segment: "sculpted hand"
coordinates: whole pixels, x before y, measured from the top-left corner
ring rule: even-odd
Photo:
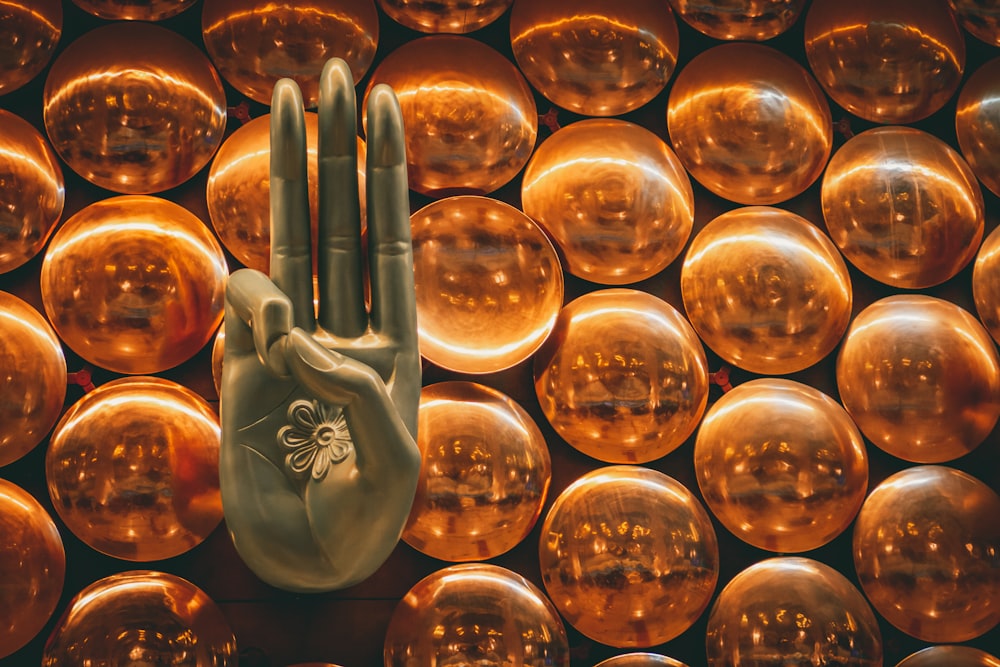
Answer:
[[[345,588],[366,579],[382,564],[397,543],[409,513],[419,473],[420,455],[414,441],[420,392],[420,376],[404,136],[398,102],[388,86],[376,86],[368,98],[367,192],[368,258],[362,256],[356,146],[356,101],[352,74],[344,61],[331,59],[322,72],[319,105],[319,175],[318,320],[314,303],[304,115],[301,92],[288,78],[275,84],[271,110],[271,277],[247,268],[233,273],[227,287],[221,406],[222,436],[220,479],[225,520],[240,556],[264,582],[290,591],[315,592]],[[365,306],[365,264],[370,278],[370,313]]]

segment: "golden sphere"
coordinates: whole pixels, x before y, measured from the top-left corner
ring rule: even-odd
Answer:
[[[551,460],[545,439],[530,415],[508,396],[494,389],[473,382],[451,381],[424,386],[421,393],[416,441],[423,456],[420,477],[409,519],[401,537],[407,544],[432,557],[447,561],[474,561],[492,558],[508,551],[524,540],[539,518],[551,479]]]
[[[737,574],[721,591],[709,615],[706,641],[707,667],[741,667],[796,664],[843,665],[850,667],[881,667],[883,656],[881,635],[875,615],[862,595],[843,574],[820,562],[803,557],[777,557],[758,562]]]
[[[0,467],[18,460],[40,443],[50,431],[62,413],[67,387],[67,367],[61,344],[45,318],[32,306],[15,295],[0,291],[0,394],[3,398],[0,402]]]
[[[157,21],[174,16],[192,6],[198,0],[72,0],[76,5],[85,11],[104,19],[114,20]]]
[[[250,121],[236,130],[226,139],[213,159],[209,172],[206,193],[210,221],[222,244],[244,266],[268,273],[270,258],[270,113]],[[314,260],[318,246],[318,117],[316,113],[305,112],[307,150],[308,190]],[[366,214],[365,167],[366,143],[359,137],[357,141],[360,212],[363,226]]]
[[[378,0],[379,6],[390,18],[407,28],[426,33],[444,33],[463,34],[478,30],[491,24],[503,15],[511,5],[513,0]]]
[[[522,210],[542,226],[560,247],[567,272],[593,282],[614,285],[638,282],[659,273],[678,256],[691,235],[694,213],[694,197],[687,173],[669,146],[652,132],[639,125],[616,119],[585,119],[559,129],[538,147],[526,166],[521,187]]]
[[[560,311],[554,330],[534,359],[534,387],[543,413],[561,438],[586,455],[610,463],[644,463],[663,457],[677,448],[693,433],[707,406],[708,372],[704,349],[693,328],[673,306],[652,294],[625,288],[592,291],[575,299]]]
[[[226,81],[244,95],[261,104],[270,105],[274,85],[280,78],[291,78],[299,85],[305,107],[317,107],[319,96],[319,77],[325,63],[332,57],[342,58],[350,67],[356,84],[363,78],[374,60],[379,38],[379,20],[374,0],[307,0],[295,2],[275,2],[268,0],[205,0],[202,12],[202,35],[207,53]]]
[[[389,53],[373,72],[364,96],[364,106],[373,87],[380,83],[390,85],[398,98],[406,131],[407,168],[410,187],[421,194],[436,197],[458,194],[489,194],[511,181],[526,164],[534,148],[538,126],[538,117],[532,92],[523,76],[513,64],[493,48],[470,37],[447,35],[430,35],[407,42]]]
[[[671,6],[681,19],[698,31],[714,39],[727,40],[765,41],[786,32],[796,22],[805,5],[805,0],[715,0],[708,2],[693,0],[670,0]]]
[[[567,636],[558,612],[535,585],[519,574],[492,564],[469,563],[449,566],[430,574],[413,586],[397,605],[390,619],[384,642],[384,663],[386,667],[431,667],[447,665],[516,665],[526,667],[569,667],[570,660]]]
[[[789,211],[768,207],[742,207],[721,214],[698,232],[687,250],[680,277],[682,297],[689,320],[705,344],[729,363],[758,374],[785,374],[805,369],[825,358],[839,343],[850,321],[854,293],[847,267],[830,238],[809,221]]]
[[[420,348],[423,358],[445,369],[463,373],[493,373],[515,366],[533,355],[552,330],[563,302],[564,286],[560,262],[552,244],[533,220],[512,206],[496,199],[476,196],[455,196],[432,202],[412,215],[411,224]]]
[[[912,654],[897,663],[896,667],[1000,667],[1000,659],[981,650],[972,647],[955,645],[930,646]]]
[[[982,194],[974,173],[958,152],[933,135],[914,127],[875,127],[851,138],[833,155],[823,179],[821,197],[823,214],[830,237],[848,260],[861,271],[876,280],[895,287],[918,289],[937,285],[955,276],[975,255],[984,234],[984,204]]]
[[[151,377],[130,377],[109,382],[86,394],[69,409],[54,429],[46,455],[46,477],[53,506],[68,528],[87,545],[107,555],[130,561],[151,561],[174,557],[200,544],[223,519],[218,477],[218,459],[221,433],[218,417],[204,399],[172,381]]]
[[[673,13],[659,0],[622,0],[612,3],[601,0],[579,0],[569,3],[558,0],[520,0],[513,4],[510,17],[510,35],[513,54],[525,77],[551,102],[574,113],[589,116],[617,116],[639,108],[652,100],[663,90],[674,72],[679,52],[679,32]]]
[[[993,46],[1000,46],[1000,4],[995,0],[949,0],[949,5],[954,11],[961,26],[977,39]]]
[[[51,235],[62,215],[65,199],[65,186],[62,170],[55,154],[39,131],[20,117],[0,108],[0,183],[4,184],[0,192],[0,275],[23,265],[39,253]]]
[[[836,378],[841,400],[865,436],[875,445],[897,458],[918,463],[939,463],[955,459],[975,449],[992,431],[1000,415],[1000,362],[994,341],[975,317],[954,303],[925,294],[887,296],[869,305],[855,317],[845,337],[836,364]]]
[[[665,656],[649,653],[630,653],[616,656],[603,661],[594,667],[687,667],[686,664]]]
[[[62,541],[55,524],[43,506],[30,494],[18,486],[0,477],[0,533],[3,537],[0,549],[0,609],[4,610],[0,622],[0,659],[13,654],[37,636],[48,622],[60,599],[64,583],[66,560]]]
[[[822,546],[845,531],[858,512],[868,490],[868,460],[863,437],[843,406],[813,387],[786,379],[761,378],[735,386],[709,408],[699,429],[694,447],[694,464],[699,486],[707,506],[727,529],[744,541],[758,548],[784,553],[808,551]]]
[[[804,26],[805,49],[808,62],[819,83],[836,103],[854,115],[876,123],[905,124],[923,119],[942,108],[958,88],[965,65],[965,41],[952,12],[945,1],[917,2],[910,0],[813,0],[806,14]]]
[[[833,131],[831,112],[825,96],[809,72],[790,57],[774,48],[754,43],[737,42],[719,45],[697,55],[680,72],[670,92],[667,110],[667,126],[674,150],[693,178],[716,195],[738,203],[763,205],[783,202],[804,192],[822,173],[831,152]]]
[[[42,72],[51,60],[62,34],[63,22],[62,0],[33,0],[30,4],[20,0],[0,0],[0,19],[8,36],[0,45],[0,97],[24,86]]]
[[[996,555],[1000,548],[1000,497],[992,488],[966,473],[945,466],[914,466],[892,475],[877,486],[863,504],[854,528],[853,553],[858,579],[873,607],[895,628],[926,642],[955,643],[970,640],[994,628],[1000,621],[1000,571],[996,566]]]
[[[55,234],[42,262],[40,285],[45,311],[61,339],[80,356],[96,365],[118,373],[145,374],[163,371],[190,359],[212,338],[223,317],[224,287],[228,271],[221,247],[201,220],[180,205],[156,197],[139,195],[113,197],[87,206],[67,220]]]
[[[994,58],[978,68],[968,79],[959,93],[955,121],[958,145],[969,166],[982,183],[994,194],[1000,196],[1000,104],[1000,85],[996,84],[1000,76],[1000,58]]]
[[[220,78],[203,52],[176,32],[154,24],[140,22],[116,22],[88,31],[63,50],[50,69],[44,86],[43,113],[45,129],[57,153],[76,173],[97,186],[119,193],[148,194],[164,191],[184,183],[205,166],[222,143],[227,117],[226,99]]]
[[[692,493],[679,482],[655,470],[637,466],[606,466],[582,475],[558,496],[542,524],[539,552],[539,564],[545,589],[565,619],[587,638],[616,647],[648,647],[671,640],[687,630],[705,610],[715,590],[719,571],[719,551],[710,517]]]
[[[216,604],[200,589],[189,581],[168,573],[136,570],[114,574],[90,584],[72,599],[45,646],[42,667],[58,667],[64,665],[190,665],[194,667],[235,667],[238,663],[236,641],[226,619]]]
[[[972,281],[972,290],[975,307],[981,321],[995,341],[1000,342],[1000,228],[995,228],[987,237],[979,248],[973,268]]]

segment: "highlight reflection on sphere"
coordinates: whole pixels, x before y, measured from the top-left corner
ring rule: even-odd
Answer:
[[[982,323],[995,341],[1000,342],[1000,228],[995,228],[986,238],[980,247],[974,264],[972,278],[972,292],[976,311]]]
[[[616,285],[638,282],[659,273],[678,256],[690,237],[694,215],[694,197],[686,171],[668,145],[648,129],[619,119],[586,119],[561,128],[543,142],[530,159],[524,173],[521,190],[522,210],[549,232],[561,250],[567,272],[597,283]]]
[[[74,4],[87,12],[104,19],[114,20],[159,21],[176,15],[194,5],[197,0],[73,0]]]
[[[982,635],[1000,623],[1000,573],[996,566],[996,555],[1000,549],[1000,495],[976,477],[949,467],[930,465],[907,468],[881,482],[865,500],[854,527],[853,544],[854,562],[860,583],[874,608],[894,627],[926,642],[953,643],[966,641]]]
[[[938,463],[953,460],[977,448],[992,431],[1000,415],[1000,362],[993,339],[975,317],[954,303],[922,294],[887,296],[869,305],[855,317],[841,347],[836,366],[837,387],[843,404],[863,433],[875,445],[897,458],[918,463]]]
[[[703,612],[714,593],[719,571],[719,551],[713,526],[707,513],[686,487],[661,472],[638,466],[606,466],[582,475],[556,498],[542,525],[539,552],[539,563],[545,588],[563,617],[581,633],[596,641],[616,647],[648,647],[673,639],[689,628]]]
[[[804,0],[713,0],[707,3],[702,0],[670,0],[671,6],[681,19],[700,32],[715,39],[732,40],[765,41],[783,33],[794,25],[806,4]]]
[[[741,204],[774,204],[793,198],[807,189],[822,173],[831,152],[833,133],[831,112],[825,96],[809,72],[789,56],[771,47],[755,43],[735,42],[720,45],[698,54],[679,73],[670,93],[667,110],[667,126],[674,150],[693,178],[716,195]]]
[[[486,27],[502,16],[511,5],[514,0],[378,0],[379,7],[393,20],[410,29],[426,33],[441,33],[464,34]]]
[[[177,556],[202,543],[223,518],[218,478],[220,429],[218,416],[202,398],[172,381],[151,377],[129,377],[107,383],[86,394],[70,408],[55,427],[46,455],[46,476],[50,495],[57,513],[75,535],[93,549],[114,557],[132,561],[151,561]]]
[[[21,0],[0,0],[0,15],[3,19],[5,31],[16,38],[3,40],[0,44],[0,95],[5,95],[20,88],[38,76],[50,62],[62,35],[63,21],[62,5],[60,0],[34,0],[29,4]]]
[[[614,463],[644,463],[666,455],[681,445],[695,429],[707,405],[708,389],[707,361],[700,340],[683,316],[667,302],[642,291],[621,288],[595,291],[576,298],[560,311],[554,330],[534,359],[534,386],[543,414],[561,437],[578,450],[598,460]]]
[[[898,663],[895,667],[1000,667],[1000,659],[979,649],[967,646],[949,645],[941,645],[924,648],[910,655]]]
[[[616,656],[603,661],[594,667],[687,667],[686,664],[665,656],[649,653],[630,653]]]
[[[473,382],[451,381],[424,386],[421,394],[416,441],[422,453],[421,473],[409,519],[401,537],[407,544],[432,557],[448,561],[468,561],[483,560],[505,553],[521,542],[533,528],[541,512],[551,478],[551,464],[549,450],[542,434],[529,414],[508,396],[494,389]]]
[[[996,58],[980,66],[967,80],[958,96],[955,124],[958,144],[963,156],[980,181],[994,194],[1000,195],[1000,113],[1000,86],[997,82],[1000,77],[1000,58]]]

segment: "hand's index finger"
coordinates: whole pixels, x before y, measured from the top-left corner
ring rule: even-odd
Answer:
[[[305,123],[301,93],[297,84],[289,78],[277,81],[273,91],[270,124],[270,275],[275,284],[288,296],[293,306],[295,325],[311,332],[315,327],[312,278],[311,228],[308,195],[308,174]]]

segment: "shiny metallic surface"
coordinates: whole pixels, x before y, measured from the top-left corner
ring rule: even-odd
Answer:
[[[841,534],[854,519],[868,490],[868,460],[863,437],[847,412],[835,400],[811,386],[782,378],[761,378],[742,383],[722,395],[708,410],[699,427],[694,447],[694,465],[698,483],[707,506],[728,530],[751,545],[774,552],[795,553],[819,548]]]
[[[981,66],[967,79],[958,96],[955,122],[958,145],[963,156],[977,177],[993,194],[1000,195],[1000,99],[1000,58],[995,58]]]
[[[762,205],[783,202],[804,192],[821,174],[830,155],[833,136],[832,117],[826,97],[810,73],[795,60],[774,48],[760,44],[739,42],[719,45],[697,55],[679,73],[671,89],[667,109],[667,126],[674,150],[693,178],[715,194],[737,203]]]
[[[105,577],[84,588],[71,601],[45,646],[42,667],[53,667],[70,664],[89,665],[182,665],[194,667],[235,667],[238,663],[236,641],[226,619],[217,605],[200,589],[189,581],[168,573],[142,570],[132,570]]]
[[[986,238],[980,247],[975,260],[972,276],[972,290],[975,308],[980,320],[995,341],[1000,342],[1000,231],[996,227]]]
[[[46,456],[45,470],[50,496],[56,511],[71,531],[87,545],[110,556],[131,561],[152,561],[177,556],[200,544],[223,519],[218,478],[219,418],[206,401],[184,387],[168,380],[151,377],[130,377],[109,382],[90,392],[74,404],[55,427]]]
[[[539,549],[539,563],[546,592],[565,619],[581,633],[596,641],[616,647],[648,647],[668,641],[683,633],[700,617],[714,594],[719,572],[719,550],[710,517],[692,493],[679,482],[655,470],[638,466],[606,466],[583,474],[556,498],[542,525]]]
[[[707,407],[708,373],[704,349],[694,330],[675,308],[656,296],[637,290],[618,288],[594,291],[576,298],[561,310],[553,332],[534,358],[534,385],[542,412],[558,434],[576,449],[596,459],[611,463],[644,463],[663,457],[681,445],[693,432]]]
[[[66,393],[67,367],[61,344],[46,319],[32,306],[15,295],[0,290],[0,397],[0,467],[16,461],[33,449],[47,436],[62,412]]]
[[[273,86],[281,78],[291,78],[299,85],[306,108],[317,107],[319,93],[319,76],[325,62],[333,57],[341,58],[349,65],[356,84],[366,74],[374,59],[379,39],[379,20],[374,0],[308,0],[301,2],[258,0],[205,0],[202,12],[202,34],[208,55],[226,81],[249,98],[262,104],[270,105]]]
[[[977,637],[1000,623],[1000,570],[995,566],[1000,546],[1000,497],[992,488],[969,474],[945,466],[914,466],[895,473],[877,486],[863,504],[854,528],[853,543],[854,563],[861,586],[875,610],[897,629],[927,642],[958,643]]]
[[[630,653],[616,656],[598,663],[595,667],[687,667],[686,664],[668,657],[651,653]]]
[[[464,34],[484,28],[500,18],[512,4],[513,0],[378,0],[379,7],[391,18],[405,27],[424,33],[441,33]]]
[[[72,0],[76,5],[85,11],[104,19],[114,20],[159,21],[179,14],[195,4],[196,0]]]
[[[943,107],[957,89],[963,75],[966,54],[964,37],[948,4],[943,1],[914,3],[910,0],[814,0],[806,12],[804,28],[805,49],[809,64],[819,83],[835,102],[849,112],[869,121],[888,124],[907,124],[926,118]]]
[[[674,73],[679,51],[679,33],[673,13],[661,0],[621,0],[611,3],[600,0],[578,0],[568,3],[557,0],[516,0],[513,5],[510,17],[510,36],[514,56],[521,70],[534,87],[553,103],[574,113],[590,116],[617,116],[636,109],[648,103],[662,91]]]
[[[546,230],[560,248],[566,271],[599,284],[620,285],[641,281],[660,272],[677,258],[689,238],[694,218],[694,197],[688,175],[668,144],[642,126],[617,119],[586,119],[562,127],[540,144],[526,166],[521,187],[522,210]]]
[[[708,667],[756,667],[762,665],[845,665],[851,667],[881,667],[883,663],[882,639],[877,620],[865,598],[843,574],[820,561],[799,557],[778,557],[757,562],[739,573],[722,589],[708,617],[706,649]]]
[[[789,211],[770,207],[742,207],[726,212],[709,222],[693,239],[685,255],[680,281],[683,303],[690,322],[706,345],[729,363],[752,372],[764,374],[785,374],[813,366],[832,352],[846,331],[852,312],[853,290],[846,264],[829,238],[811,222]]]
[[[206,193],[210,221],[221,242],[230,253],[245,266],[267,273],[269,269],[270,245],[270,191],[269,168],[271,157],[269,127],[271,115],[265,114],[250,121],[228,136],[213,159],[209,172]],[[306,111],[304,115],[306,128],[309,201],[312,232],[312,248],[318,248],[317,236],[318,214],[318,165],[317,160],[318,118],[316,113]],[[359,200],[363,225],[366,215],[365,174],[366,144],[359,136],[357,144],[358,158]]]
[[[979,649],[967,646],[947,645],[939,645],[922,649],[908,656],[898,663],[895,667],[1000,667],[1000,659]]]
[[[367,98],[374,86],[383,82],[394,89],[401,108],[406,134],[407,171],[411,189],[428,196],[437,197],[458,194],[489,194],[509,182],[526,164],[534,148],[538,127],[538,117],[533,95],[524,77],[510,61],[490,46],[469,37],[446,35],[431,35],[409,41],[392,51],[375,69],[365,92],[363,106],[367,108]]]
[[[0,659],[13,654],[42,631],[56,608],[63,590],[66,565],[65,551],[57,527],[43,506],[28,492],[16,484],[0,478],[0,561],[0,607],[3,611],[0,621]]]
[[[228,271],[222,249],[206,225],[191,212],[177,204],[156,197],[139,195],[114,197],[96,202],[77,212],[60,227],[48,247],[41,267],[40,284],[45,312],[59,336],[75,353],[96,365],[119,373],[145,374],[163,371],[190,359],[211,339],[222,319],[224,290]]]
[[[61,166],[55,154],[41,133],[25,120],[10,112],[0,109],[0,213],[0,275],[21,266],[37,255],[45,245],[62,216],[65,200],[65,185]]]
[[[117,22],[98,27],[82,35],[60,53],[47,75],[43,96],[44,125],[55,150],[73,171],[97,186],[119,193],[146,194],[164,191],[184,183],[207,164],[223,140],[227,116],[226,99],[220,78],[203,52],[177,33],[154,24],[139,22]]]
[[[493,373],[516,365],[531,357],[551,332],[563,302],[564,284],[560,263],[554,247],[536,223],[518,209],[499,200],[475,196],[457,196],[434,201],[413,214],[411,220],[418,321],[421,356],[442,368],[464,373]]]
[[[901,294],[885,297],[869,305],[856,316],[847,333],[837,359],[836,378],[841,401],[863,433],[874,445],[902,460],[920,463],[939,463],[959,458],[979,446],[990,435],[1000,416],[1000,361],[993,338],[973,315],[954,303],[923,294]]]
[[[472,563],[447,566],[418,581],[401,599],[390,618],[384,641],[384,667],[434,667],[446,665],[517,665],[525,667],[570,667],[570,657],[566,632],[558,613],[541,590],[521,575],[496,565]]]
[[[464,381],[449,381],[425,386],[421,392],[416,440],[422,455],[421,473],[409,519],[401,538],[412,547],[434,558],[453,562],[486,560],[507,552],[525,539],[541,514],[551,479],[551,460],[546,440],[528,412],[506,394],[480,384]]]
[[[1000,46],[1000,3],[996,0],[949,0],[949,4],[955,13],[960,25],[973,36],[986,43],[995,46]]]
[[[9,37],[0,39],[0,96],[13,92],[31,81],[42,72],[52,59],[62,34],[63,24],[62,4],[60,0],[0,0],[0,24]]]
[[[917,128],[897,126],[872,128],[852,137],[833,155],[823,179],[821,197],[823,213],[829,235],[848,261],[870,277],[894,287],[917,289],[937,285],[953,277],[973,259],[984,234],[984,204],[981,190],[972,170],[959,153],[939,138]]]
[[[708,2],[701,0],[670,0],[670,4],[679,17],[696,30],[714,39],[731,40],[764,41],[784,33],[796,22],[806,4],[805,0],[712,0]]]

